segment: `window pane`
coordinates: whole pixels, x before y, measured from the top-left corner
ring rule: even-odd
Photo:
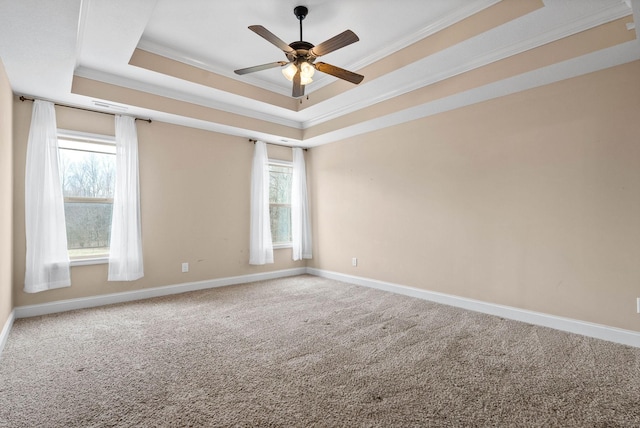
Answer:
[[[275,244],[279,244],[290,243],[292,239],[291,234],[291,192],[292,170],[291,166],[270,164],[269,167],[270,176],[269,187],[270,192],[269,196],[270,200],[270,218],[272,241]]]
[[[269,165],[270,177],[270,203],[286,204],[290,204],[291,196],[291,187],[292,171],[290,166]]]
[[[115,186],[115,175],[116,167],[114,154],[97,153],[66,149],[60,149],[60,172],[64,197],[113,198],[113,194]]]
[[[68,248],[70,258],[95,257],[108,255],[109,251],[111,222],[116,171],[115,146],[88,142],[60,140],[59,158],[61,182],[65,199],[65,216],[67,231]]]
[[[109,248],[112,211],[112,203],[64,202],[67,233],[68,247],[70,257],[84,257],[102,255],[108,254]]]
[[[274,243],[287,243],[292,241],[291,233],[291,210],[290,206],[270,205],[270,218],[272,241]]]

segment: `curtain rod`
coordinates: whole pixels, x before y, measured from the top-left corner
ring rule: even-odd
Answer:
[[[273,143],[269,142],[265,142],[265,144],[273,145],[282,147],[293,148],[300,148],[305,151],[309,151],[307,150],[309,149],[300,147],[294,146],[290,146],[282,144]],[[249,139],[248,141],[255,144],[258,141],[254,139]]]
[[[55,106],[57,106],[75,109],[91,112],[105,114],[114,116],[117,114],[113,113],[100,111],[96,110],[92,110],[87,108],[80,107],[68,105],[58,103],[54,103]],[[27,101],[35,101],[35,99],[22,96],[18,97],[22,102]],[[135,121],[139,120],[144,121],[149,123],[153,123],[151,119],[147,119],[137,118],[136,116]]]

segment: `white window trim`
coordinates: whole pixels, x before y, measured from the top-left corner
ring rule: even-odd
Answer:
[[[274,159],[269,158],[268,163],[273,165],[289,167],[292,168],[293,166],[293,162],[284,160]]]
[[[115,136],[91,133],[59,128],[57,130],[57,138],[62,139],[93,142],[103,144],[109,144],[116,145],[116,141]],[[104,264],[109,264],[109,255],[90,258],[80,258],[70,259],[70,267]]]
[[[293,167],[293,162],[284,160],[274,159],[269,158],[268,160],[268,164],[277,166],[281,166],[288,167],[292,169]],[[292,248],[294,243],[290,242],[286,242],[288,243],[273,243],[273,248],[274,250]]]
[[[279,249],[281,249],[292,248],[293,246],[292,242],[288,243],[271,244],[274,250]]]
[[[82,132],[78,131],[63,129],[58,129],[57,134],[59,138],[94,142],[106,144],[116,144],[115,136]]]
[[[103,257],[97,258],[82,258],[70,259],[70,265],[71,267],[78,266],[95,265],[102,264],[108,264],[109,260],[109,259],[108,255]]]

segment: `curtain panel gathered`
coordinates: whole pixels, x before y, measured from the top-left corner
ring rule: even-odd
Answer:
[[[312,248],[311,227],[307,193],[306,170],[303,150],[300,148],[293,148],[292,192],[291,197],[292,257],[293,261],[312,258]]]
[[[138,159],[138,142],[134,117],[116,115],[115,120],[116,150],[116,182],[114,196],[110,248],[108,274],[108,281],[130,281],[138,279],[144,276],[141,231]]]
[[[249,263],[253,265],[262,265],[274,262],[269,210],[269,173],[266,143],[258,141],[255,145],[252,167],[251,178],[250,209],[250,256]]]
[[[55,109],[53,103],[36,99],[33,105],[33,111],[28,140],[25,174],[25,204],[26,262],[24,292],[33,293],[63,287],[70,286],[70,263],[68,254],[63,194],[59,176],[57,131]]]

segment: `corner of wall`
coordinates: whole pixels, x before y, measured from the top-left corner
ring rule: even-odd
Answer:
[[[8,77],[3,64],[0,59],[0,238],[0,325],[9,328],[12,320],[14,300],[13,295],[13,216],[13,117],[13,94]],[[3,342],[6,328],[2,328],[3,337],[0,337],[0,346]]]

